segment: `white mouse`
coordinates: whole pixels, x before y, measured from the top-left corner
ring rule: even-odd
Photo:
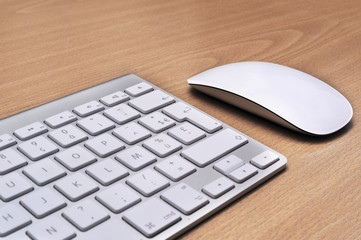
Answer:
[[[324,82],[310,75],[295,69],[277,64],[264,62],[239,62],[220,66],[200,73],[188,79],[188,83],[196,89],[243,109],[263,117],[294,130],[313,135],[326,135],[335,132],[343,127],[351,120],[353,113],[351,105],[345,97],[336,90]]]

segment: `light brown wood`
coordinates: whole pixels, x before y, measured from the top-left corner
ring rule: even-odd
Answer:
[[[356,0],[281,0],[199,1],[195,0],[167,1],[67,0],[1,0],[0,5],[0,118],[5,117],[102,82],[132,72],[144,78],[280,152],[288,158],[288,169],[281,174],[181,236],[184,239],[360,239],[361,233],[361,155],[360,140],[361,103],[360,99],[361,57],[361,3]],[[188,77],[210,68],[228,63],[251,60],[268,61],[289,66],[301,70],[321,79],[337,89],[348,98],[354,109],[353,121],[342,131],[327,137],[311,137],[292,132],[269,122],[191,90],[186,81]]]

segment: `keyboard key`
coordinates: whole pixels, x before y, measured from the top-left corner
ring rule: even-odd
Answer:
[[[155,166],[155,169],[160,172],[164,175],[169,178],[173,181],[178,181],[183,178],[191,174],[196,171],[196,169],[193,164],[192,164],[188,161],[184,160],[184,159],[177,155],[175,155],[166,159],[159,163]]]
[[[96,199],[113,212],[115,213],[119,213],[133,206],[141,201],[141,198],[133,191],[125,186],[121,183],[119,183],[99,193],[96,197]]]
[[[81,173],[78,172],[63,179],[57,182],[54,187],[71,201],[77,201],[86,196],[91,194],[99,189],[97,185],[90,179]]]
[[[145,139],[151,136],[151,134],[148,130],[136,123],[134,121],[123,126],[121,126],[114,130],[113,133],[114,135],[122,140],[128,144],[132,145]]]
[[[160,191],[168,186],[169,186],[169,184],[168,180],[156,172],[150,169],[147,169],[137,174],[133,175],[127,180],[127,184],[129,185],[145,196],[148,197]]]
[[[0,178],[0,199],[6,202],[10,201],[31,191],[34,189],[30,183],[23,177],[17,173],[13,172],[6,175]]]
[[[189,215],[201,208],[209,203],[209,201],[207,197],[203,194],[190,187],[186,184],[185,183],[181,183],[162,193],[161,198],[180,211],[186,215]]]
[[[53,128],[57,128],[63,126],[72,122],[76,121],[77,119],[76,115],[72,113],[69,111],[65,111],[61,113],[60,113],[48,118],[44,121],[49,127]]]
[[[89,167],[85,172],[103,185],[109,185],[125,177],[129,174],[126,168],[122,166],[114,160],[108,158],[101,161],[96,164]]]
[[[19,206],[12,204],[8,204],[0,208],[0,237],[4,237],[28,225],[31,223],[31,220]]]
[[[181,154],[184,157],[200,167],[203,167],[236,149],[248,142],[246,138],[233,130],[229,129],[226,129],[198,143],[184,150]]]
[[[81,231],[86,231],[105,221],[110,218],[110,217],[106,211],[91,200],[87,199],[80,203],[72,206],[64,211],[63,216],[71,223]]]
[[[26,165],[27,163],[26,159],[13,149],[9,148],[2,151],[0,151],[0,175],[3,175],[16,169]]]
[[[120,91],[113,93],[101,98],[100,101],[101,102],[106,105],[106,106],[111,107],[126,101],[130,99],[128,95],[129,94],[127,94],[123,92]]]
[[[2,150],[14,145],[17,143],[15,139],[15,138],[8,134],[4,134],[0,136],[0,150]]]
[[[147,93],[151,91],[153,91],[153,87],[150,85],[144,82],[142,82],[126,89],[125,88],[125,92],[134,97],[137,97],[143,94]]]
[[[122,104],[115,106],[104,111],[104,115],[109,118],[115,122],[119,124],[124,124],[139,117],[140,117],[140,113],[126,104]]]
[[[64,200],[59,196],[59,194],[54,192],[48,188],[42,188],[42,189],[34,192],[24,197],[20,202],[23,206],[37,218],[42,218],[66,206],[66,204]]]
[[[96,160],[95,156],[80,146],[75,146],[71,148],[61,152],[55,155],[55,160],[56,160],[64,166],[71,171],[75,171],[80,169],[95,162]]]
[[[205,132],[191,124],[187,122],[184,122],[184,123],[175,127],[174,127],[168,131],[168,135],[172,136],[172,137],[181,142],[184,144],[189,145],[205,137],[206,136]]]
[[[81,142],[86,140],[88,138],[86,134],[78,128],[72,125],[69,125],[62,127],[49,133],[49,138],[56,142],[59,145],[64,148],[67,148]]]
[[[18,149],[30,159],[34,161],[36,161],[57,152],[58,148],[51,142],[44,137],[40,136],[23,143],[18,146]]]
[[[246,163],[246,164],[231,172],[228,175],[231,179],[238,183],[241,183],[245,181],[258,173],[258,172],[257,168],[250,164]]]
[[[279,160],[279,157],[275,154],[272,152],[267,150],[263,152],[251,159],[251,163],[257,167],[261,169],[265,169]]]
[[[218,162],[214,165],[214,169],[225,175],[245,164],[245,162],[241,159],[238,157],[234,155],[232,155],[225,157],[225,158]]]
[[[29,236],[33,239],[40,240],[61,240],[59,239],[69,240],[75,237],[76,235],[74,231],[69,225],[64,222],[65,220],[60,219],[57,217],[51,217],[46,219],[46,220],[47,221],[39,222],[31,226],[26,233]]]
[[[95,114],[91,116],[82,120],[78,121],[77,125],[91,135],[94,136],[98,135],[115,127],[114,123],[105,117],[99,114]]]
[[[123,219],[147,237],[153,237],[162,231],[173,225],[182,219],[179,213],[178,213],[165,203],[160,200],[161,199],[153,198],[145,202],[136,206],[128,211],[124,214]]]
[[[121,152],[116,155],[116,159],[123,164],[129,168],[134,171],[137,171],[155,162],[156,160],[155,156],[143,148],[139,146],[134,146]]]
[[[197,110],[194,108],[182,102],[178,102],[176,103],[171,105],[163,109],[163,112],[169,116],[177,120],[178,121],[188,121],[200,128],[208,132],[209,133],[213,133],[217,131],[222,128],[222,124],[218,121]]]
[[[104,158],[125,148],[125,145],[120,141],[116,138],[106,133],[94,138],[93,138],[85,143],[85,146],[100,157]]]
[[[143,113],[149,113],[168,105],[174,102],[174,98],[159,90],[155,90],[155,91],[148,93],[137,98],[135,98],[129,101],[129,105],[142,112]]]
[[[74,112],[81,117],[86,117],[98,112],[104,110],[104,106],[100,103],[96,101],[92,101],[74,108]]]
[[[156,133],[162,132],[163,131],[175,125],[175,121],[174,120],[159,112],[154,112],[140,119],[139,118],[139,123],[147,128],[152,131]]]
[[[150,139],[145,141],[143,144],[143,146],[160,157],[165,157],[181,149],[182,145],[177,141],[167,135],[162,133]]]
[[[24,141],[32,138],[42,134],[48,131],[45,125],[39,122],[36,122],[21,128],[15,131],[14,134],[17,137],[21,140]]]
[[[23,171],[23,173],[38,185],[41,186],[45,185],[62,177],[66,175],[66,173],[63,168],[58,165],[48,158],[39,161],[31,165],[26,167]]]
[[[208,195],[209,196],[215,199],[219,197],[229,191],[235,187],[232,181],[227,178],[222,176],[222,177],[219,178],[210,183],[203,187],[202,191]]]

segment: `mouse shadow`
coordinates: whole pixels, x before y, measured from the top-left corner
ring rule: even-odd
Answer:
[[[283,126],[277,124],[261,117],[241,109],[234,106],[230,104],[217,99],[213,97],[209,96],[194,89],[190,89],[190,93],[197,98],[202,100],[207,103],[212,105],[216,108],[221,108],[231,114],[237,113],[246,120],[262,126],[265,128],[270,129],[280,135],[284,137],[291,138],[294,140],[301,142],[322,143],[328,142],[340,137],[348,133],[352,129],[354,124],[352,119],[348,124],[341,129],[331,134],[327,135],[311,135],[299,132],[294,131]]]

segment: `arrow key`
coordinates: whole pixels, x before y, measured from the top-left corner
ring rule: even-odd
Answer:
[[[229,191],[235,187],[232,181],[227,178],[222,176],[222,177],[219,178],[208,184],[204,187],[203,187],[202,191],[214,199],[219,197]]]

